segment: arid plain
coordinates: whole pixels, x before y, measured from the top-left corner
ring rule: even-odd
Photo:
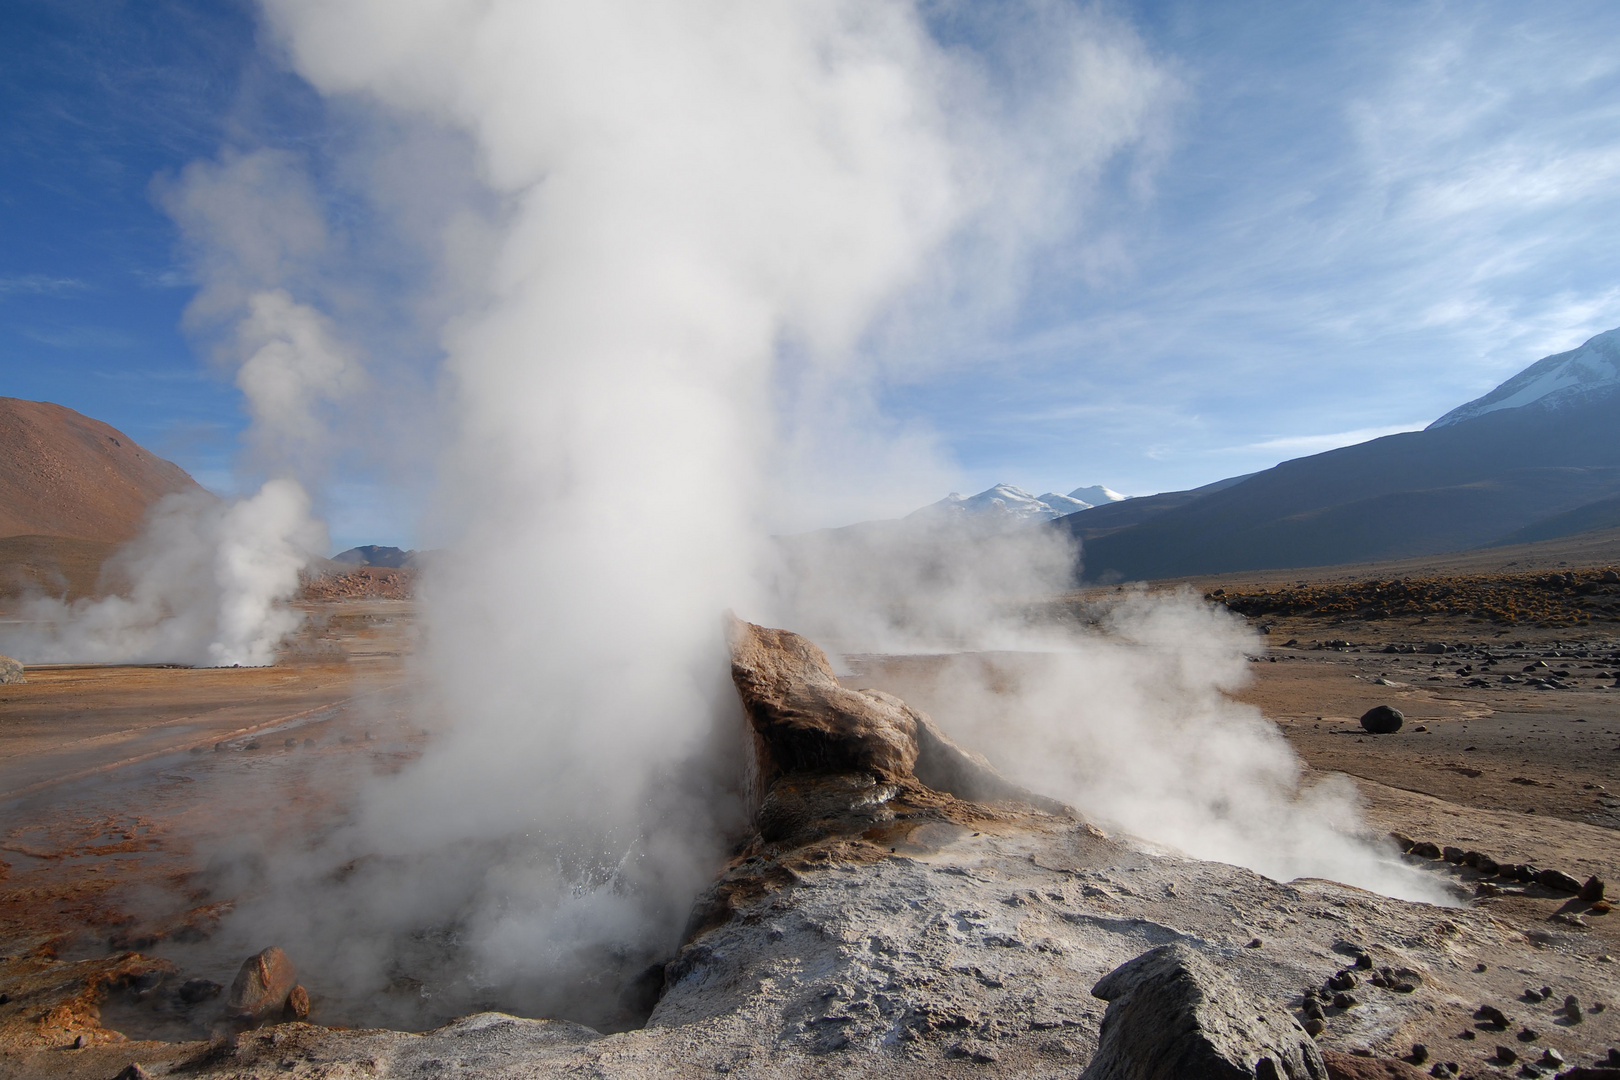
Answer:
[[[418,627],[400,579],[369,574],[315,586],[302,603],[306,627],[275,667],[256,669],[90,666],[30,667],[26,683],[0,687],[0,992],[0,1075],[111,1075],[143,1039],[202,1045],[218,1030],[217,1000],[176,1006],[176,985],[228,985],[241,959],[259,946],[215,936],[234,902],[257,887],[240,836],[276,843],[330,828],[366,774],[401,768],[434,736],[410,709],[407,662]],[[1571,550],[1543,544],[1482,557],[1246,575],[1164,584],[1194,590],[1243,614],[1257,630],[1251,684],[1238,694],[1280,727],[1309,770],[1352,776],[1372,828],[1510,863],[1613,881],[1620,859],[1620,625],[1605,614],[1603,590],[1577,590],[1620,563],[1620,542]],[[1407,855],[1454,884],[1480,914],[1540,957],[1481,974],[1481,992],[1512,1003],[1542,1048],[1599,1059],[1620,1034],[1620,994],[1586,992],[1582,1024],[1564,1024],[1556,1001],[1521,996],[1578,969],[1581,985],[1620,987],[1607,959],[1620,951],[1620,914],[1555,890],[1507,881],[1467,865]],[[1514,1034],[1438,1015],[1429,1034],[1409,1018],[1381,1029],[1330,1021],[1322,1046],[1401,1057],[1419,1032],[1435,1059],[1478,1063],[1483,1052]],[[1522,620],[1491,620],[1460,602],[1369,610],[1367,589],[1418,590],[1463,579],[1491,581],[1517,596]],[[927,711],[933,704],[917,658],[884,658],[845,682],[887,690]],[[314,985],[312,1023],[339,1027],[376,1023],[377,1003],[338,1000]],[[1362,712],[1382,703],[1406,714],[1401,732],[1374,737],[1357,724]],[[1058,605],[1077,612],[1109,590],[1092,590]],[[992,1055],[960,1068],[1002,1071]]]

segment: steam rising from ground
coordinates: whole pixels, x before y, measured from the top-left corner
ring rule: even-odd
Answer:
[[[1073,804],[1093,820],[1196,857],[1244,865],[1278,880],[1320,876],[1408,899],[1451,902],[1433,878],[1400,862],[1387,842],[1366,834],[1353,784],[1338,775],[1309,783],[1298,758],[1274,724],[1226,695],[1248,685],[1251,656],[1264,652],[1264,642],[1238,618],[1185,590],[1166,594],[1123,588],[1060,607],[1050,599],[1071,585],[1076,553],[1067,532],[1039,527],[1004,533],[906,521],[811,534],[784,541],[780,617],[846,654],[913,654],[858,668],[932,713],[951,732],[1025,785]]]
[[[1075,236],[1087,193],[1120,154],[1147,143],[1171,82],[1124,27],[1061,2],[1007,7],[982,52],[935,36],[975,18],[967,7],[925,13],[900,0],[577,4],[510,0],[267,0],[267,20],[300,74],[381,131],[424,132],[468,151],[478,197],[395,199],[410,176],[375,182],[377,204],[450,199],[427,243],[459,299],[438,328],[452,427],[429,539],[444,550],[425,582],[419,713],[436,738],[420,762],[371,787],[342,827],[281,859],[233,925],[287,945],[333,998],[398,1004],[397,1023],[455,1014],[490,1002],[615,1026],[636,1020],[632,977],[676,947],[689,905],[742,825],[739,711],[728,678],[720,618],[728,607],[858,649],[1019,649],[945,673],[962,710],[942,718],[1025,781],[1164,842],[1286,875],[1305,865],[1369,884],[1372,851],[1320,828],[1326,792],[1295,799],[1293,758],[1259,719],[1218,696],[1239,677],[1243,636],[1187,602],[1120,607],[1108,644],[1057,637],[1018,614],[1028,597],[1066,584],[1075,553],[1052,534],[806,541],[781,560],[765,539],[774,482],[784,477],[832,491],[811,457],[855,445],[861,462],[907,460],[920,442],[889,454],[871,429],[873,372],[919,361],[873,350],[964,331],[977,293],[1006,311],[1036,247]],[[327,428],[309,417],[348,410],[357,387],[389,370],[386,356],[361,364],[321,302],[324,229],[283,156],[233,153],[187,171],[166,198],[205,256],[196,317],[232,323],[224,348],[254,409],[257,453],[305,476]],[[258,659],[285,628],[274,599],[291,588],[306,530],[293,486],[274,481],[255,499],[173,526],[196,541],[188,563],[141,562],[132,626],[167,611],[174,634]],[[205,566],[240,581],[238,523],[260,529],[270,602],[246,602],[222,584],[198,599],[184,591]],[[75,611],[75,633],[125,608]],[[837,475],[853,491],[884,479]]]
[[[296,629],[302,617],[285,605],[299,586],[299,574],[312,552],[325,546],[325,531],[309,517],[309,499],[295,482],[280,480],[268,482],[256,495],[227,504],[201,492],[168,496],[154,508],[141,535],[117,553],[103,572],[104,578],[126,584],[126,591],[97,600],[82,599],[71,604],[41,596],[19,606],[24,623],[0,633],[0,650],[29,662],[176,662],[207,666],[260,666],[272,664],[282,639]]]

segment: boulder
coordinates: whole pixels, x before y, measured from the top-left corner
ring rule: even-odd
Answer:
[[[1536,883],[1555,891],[1571,894],[1578,894],[1582,888],[1582,883],[1564,872],[1554,869],[1545,869],[1538,872],[1535,876]]]
[[[1591,903],[1605,900],[1605,882],[1595,876],[1590,876],[1581,886],[1577,895],[1580,900]]]
[[[1388,705],[1378,705],[1364,713],[1360,719],[1361,726],[1368,732],[1374,734],[1388,734],[1398,732],[1404,723],[1404,714]]]
[[[1114,970],[1098,982],[1091,993],[1109,1002],[1101,1026],[1098,1049],[1081,1080],[1178,1080],[1185,1077],[1278,1080],[1327,1080],[1327,1068],[1313,1039],[1284,1007],[1255,1000],[1189,946],[1179,942],[1152,949]]]
[[[8,656],[0,655],[0,684],[10,684],[25,683],[24,666],[18,661]]]
[[[1002,776],[985,758],[954,743],[925,713],[882,691],[849,689],[841,686],[823,650],[793,632],[733,620],[730,631],[732,675],[755,739],[755,808],[766,807],[771,787],[782,778],[800,776],[863,776],[881,785],[917,781],[929,788],[971,801],[1016,801],[1059,815],[1075,816],[1068,806],[1025,790]]]
[[[226,1005],[227,1014],[233,1019],[249,1022],[255,1022],[281,1015],[296,984],[296,968],[280,947],[271,946],[244,961],[231,987]]]

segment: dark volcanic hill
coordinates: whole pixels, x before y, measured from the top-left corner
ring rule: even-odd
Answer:
[[[135,536],[150,505],[168,493],[200,489],[182,468],[145,450],[120,431],[60,405],[0,397],[0,537],[31,535],[119,543]]]
[[[1082,539],[1086,580],[1149,579],[1242,570],[1313,566],[1409,557],[1561,535],[1610,524],[1620,487],[1620,386],[1485,413],[1288,462],[1233,483],[1180,493],[1082,511],[1052,524]],[[1128,506],[1135,520],[1117,520]]]

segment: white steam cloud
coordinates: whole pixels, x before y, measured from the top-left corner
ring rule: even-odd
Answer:
[[[1400,861],[1390,845],[1364,828],[1354,784],[1338,775],[1312,780],[1276,726],[1230,696],[1251,679],[1249,656],[1264,652],[1263,642],[1241,619],[1187,591],[1160,593],[1128,588],[1059,609],[1050,599],[1067,587],[1076,562],[1067,534],[1046,527],[984,537],[955,526],[901,522],[794,538],[786,544],[782,618],[855,659],[855,672],[908,699],[1021,783],[1076,806],[1091,820],[1195,857],[1244,865],[1278,880],[1320,876],[1407,899],[1454,902],[1435,878]]]
[[[609,0],[265,0],[266,21],[300,75],[378,133],[431,132],[418,145],[465,146],[476,185],[392,174],[361,194],[417,244],[433,221],[435,320],[451,427],[429,525],[440,556],[424,583],[419,715],[436,737],[420,762],[371,786],[341,829],[284,859],[232,924],[281,941],[327,994],[404,1024],[440,1019],[488,1002],[612,1026],[636,1020],[620,994],[629,978],[676,947],[691,902],[742,825],[739,711],[727,675],[721,618],[729,607],[856,649],[1004,650],[948,665],[932,684],[964,705],[940,717],[1021,779],[1155,840],[1278,874],[1320,872],[1374,886],[1376,850],[1314,822],[1354,814],[1333,792],[1298,793],[1298,765],[1271,727],[1228,701],[1245,639],[1189,602],[1118,607],[1105,640],[1059,637],[1027,613],[1030,600],[1067,584],[1075,553],[1055,535],[932,537],[907,532],[808,539],[782,552],[766,538],[786,481],[825,508],[897,481],[879,472],[928,460],[926,436],[873,424],[876,381],[1010,311],[1043,251],[1083,235],[1087,198],[1113,163],[1146,160],[1174,84],[1125,26],[1061,2],[1030,2],[987,15],[891,0],[699,0],[678,4]],[[393,362],[375,348],[363,367],[341,314],[354,291],[323,263],[331,247],[311,186],[286,154],[256,151],[189,168],[164,196],[191,239],[203,282],[193,322],[233,326],[222,347],[254,414],[253,448],[282,475],[314,475],[333,425],[357,416],[360,390],[389,382]],[[214,611],[206,648],[258,658],[273,652],[309,529],[301,490],[285,479],[213,518],[194,516],[198,565],[265,584],[239,594],[177,592],[197,571],[144,572],[152,586],[141,619]],[[261,550],[247,553],[225,520],[260,529]]]
[[[176,662],[207,666],[263,666],[272,663],[281,640],[297,628],[301,616],[282,603],[295,592],[310,552],[325,546],[325,532],[310,519],[308,498],[296,483],[276,479],[253,496],[227,504],[203,493],[168,496],[155,507],[141,535],[117,553],[103,573],[127,584],[127,594],[67,603],[48,598],[33,598],[18,607],[24,622],[6,628],[0,640],[3,651],[30,663],[67,662]]]

